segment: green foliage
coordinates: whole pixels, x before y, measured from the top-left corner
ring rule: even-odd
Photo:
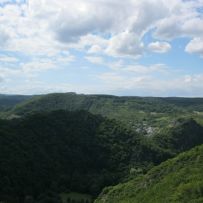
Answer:
[[[63,94],[57,93],[56,94],[52,94],[37,96],[32,97],[30,100],[27,100],[16,105],[12,110],[7,112],[7,117],[17,116],[21,116],[27,114],[34,113],[32,112],[50,111],[62,109],[71,111],[80,110],[86,110],[94,114],[100,114],[107,117],[111,119],[116,119],[123,122],[126,125],[132,128],[143,127],[144,123],[151,123],[151,119],[155,121],[155,119],[166,114],[173,114],[179,112],[183,113],[183,109],[177,107],[173,104],[168,103],[161,98],[153,98],[131,97],[121,97],[102,95],[80,95],[73,93],[67,93]],[[159,122],[155,122],[155,124],[159,124]]]
[[[126,181],[127,183],[105,188],[98,202],[122,203],[162,202],[168,191],[174,194],[165,202],[202,202],[202,179],[198,175],[201,168],[198,164],[195,171],[181,161],[169,161],[154,169],[150,169],[164,161],[203,142],[203,99],[138,97],[121,97],[102,95],[78,95],[74,93],[66,93],[64,94],[54,94],[35,96],[10,96],[0,95],[0,117],[9,119],[0,121],[0,201],[4,200],[9,203],[61,203],[66,195],[70,202],[80,203],[89,201],[89,199],[82,198],[81,193],[96,196],[104,187]],[[191,173],[191,179],[185,180],[186,173]],[[182,163],[183,168],[179,168],[178,162]],[[185,162],[191,162],[187,158]],[[176,175],[175,169],[179,170]]]
[[[198,121],[203,122],[203,118],[199,119],[199,114],[203,109],[203,99],[199,98],[171,98],[137,97],[119,97],[108,95],[89,95],[70,93],[56,93],[52,94],[36,96],[33,96],[29,99],[19,103],[19,101],[11,110],[10,108],[2,114],[0,111],[0,117],[5,118],[13,118],[33,113],[45,111],[62,110],[74,111],[77,110],[86,110],[94,114],[99,114],[103,116],[107,117],[111,119],[115,119],[125,124],[125,126],[136,131],[140,133],[149,135],[154,134],[161,128],[168,125],[170,121],[177,117],[184,115],[188,115],[198,117]],[[0,99],[0,105],[1,103],[1,97]]]
[[[199,144],[203,143],[203,128],[193,119],[189,118],[189,119],[188,119],[183,118],[175,120],[169,127],[163,129],[156,135],[152,138],[152,139],[156,146],[158,146],[163,149],[170,151],[171,154],[179,153],[180,152],[185,151]]]
[[[89,95],[70,93],[56,93],[50,94],[37,96],[33,96],[21,102],[17,102],[16,105],[12,105],[13,108],[8,108],[6,112],[2,113],[0,108],[0,117],[3,118],[9,118],[9,119],[33,113],[45,111],[62,110],[74,111],[77,110],[86,110],[94,114],[99,114],[103,116],[107,117],[111,119],[115,119],[123,123],[127,127],[142,134],[146,135],[150,135],[154,134],[164,127],[170,124],[170,121],[177,117],[185,115],[193,116],[196,120],[197,117],[198,122],[203,123],[203,118],[199,116],[203,108],[203,99],[199,98],[172,98],[138,97],[119,97],[108,95]],[[1,108],[1,96],[0,98],[0,106]]]
[[[173,159],[171,159],[152,169],[145,175],[132,180],[126,183],[115,186],[108,189],[104,189],[95,203],[164,203],[186,203],[191,202],[195,203],[202,202],[203,192],[203,145],[202,145],[180,155]]]
[[[139,136],[134,133],[130,132],[113,120],[108,120],[84,111],[73,112],[55,111],[55,112],[36,114],[20,119],[7,120],[0,120],[0,199],[8,196],[16,198],[15,202],[22,202],[21,198],[29,195],[36,197],[50,190],[57,192],[75,191],[94,195],[98,194],[104,186],[117,183],[120,178],[125,176],[131,157],[131,145],[138,144]]]
[[[146,173],[153,165],[157,165],[180,152],[202,143],[202,127],[192,120],[186,121],[174,126],[173,130],[175,134],[172,133],[164,134],[160,140],[167,140],[167,144],[168,148],[165,148],[166,144],[159,144],[156,137],[147,138],[126,129],[119,123],[114,120],[109,120],[98,115],[94,115],[85,111],[70,112],[59,110],[53,112],[39,113],[27,116],[20,119],[4,120],[0,120],[0,199],[9,200],[9,203],[20,203],[24,201],[25,197],[30,196],[36,199],[39,195],[44,194],[48,191],[53,191],[58,194],[64,192],[73,191],[86,194],[97,195],[103,187],[116,184],[120,181],[128,180]],[[193,140],[188,144],[185,140],[189,139],[187,132],[192,133]],[[50,201],[54,197],[50,196],[39,201]],[[179,142],[174,145],[174,140]],[[13,197],[13,201],[8,199]],[[183,141],[181,146],[181,140]]]
[[[22,102],[31,98],[31,96],[27,96],[15,95],[4,95],[0,94],[0,111],[5,111],[10,109],[16,105]]]

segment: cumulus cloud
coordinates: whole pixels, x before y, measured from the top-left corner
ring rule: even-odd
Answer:
[[[168,6],[169,6],[170,10],[170,14],[156,23],[156,30],[154,34],[155,37],[166,40],[171,40],[178,37],[192,37],[202,36],[203,32],[202,22],[202,12],[198,12],[198,8],[202,8],[203,4],[202,0],[192,1],[180,1],[172,0]]]
[[[153,0],[147,1],[149,0],[145,0],[141,1],[132,1],[135,3],[132,5],[136,10],[137,11],[134,10],[130,15],[131,22],[130,27],[131,32],[135,33],[142,36],[143,35],[151,28],[152,28],[157,21],[168,16],[170,11],[169,10],[168,6],[164,1],[160,0]],[[158,7],[160,8],[162,9],[158,9]]]
[[[168,70],[166,66],[157,61],[153,64],[147,66],[139,64],[137,59],[147,55],[150,51],[158,54],[167,53],[171,48],[170,41],[184,36],[191,41],[184,47],[187,53],[203,55],[203,25],[203,14],[201,10],[203,4],[202,0],[189,1],[183,0],[170,0],[170,2],[163,0],[144,0],[140,1],[136,0],[67,0],[0,0],[0,47],[3,55],[0,56],[0,63],[4,65],[0,67],[1,78],[28,77],[31,75],[39,75],[45,72],[53,71],[76,60],[77,55],[84,57],[91,63],[108,67],[111,72],[99,78],[106,84],[102,90],[107,91],[108,88],[113,91],[117,88],[123,88],[118,83],[128,86],[128,89],[138,87],[141,89],[147,88],[153,91],[158,90],[163,87],[169,90],[175,89],[171,87],[175,84],[186,88],[193,89],[198,86],[199,82],[202,78],[197,76],[184,77],[171,80],[173,84],[168,81],[153,78],[157,74],[166,74]],[[111,85],[104,81],[105,78],[116,82]],[[88,87],[86,93],[91,90],[92,92],[97,91]],[[37,87],[42,84],[38,82]],[[124,63],[125,60],[130,63]]]
[[[19,0],[17,4],[6,4],[0,8],[0,18],[1,30],[7,31],[4,33],[0,30],[0,46],[9,40],[10,43],[9,50],[18,51],[31,54],[37,54],[54,55],[62,50],[66,50],[70,48],[84,49],[93,54],[100,53],[104,53],[111,56],[117,57],[126,56],[137,57],[142,56],[144,47],[143,36],[153,29],[152,35],[157,39],[169,40],[179,37],[185,36],[195,38],[202,36],[203,32],[202,21],[202,13],[197,10],[203,6],[202,0],[190,1],[178,0],[172,0],[169,2],[162,0],[141,0],[143,1],[131,0],[122,1],[120,0],[85,0],[87,1],[79,0],[74,1],[68,0],[30,0],[24,3]],[[2,0],[5,3],[11,1]],[[156,51],[162,53],[165,51]]]
[[[83,48],[87,47],[87,52],[91,54],[94,54],[103,53],[106,48],[107,47],[109,42],[108,39],[106,39],[97,35],[89,34],[88,35],[81,37],[78,48]]]
[[[57,40],[67,43],[79,40],[81,36],[94,32],[108,32],[115,29],[120,26],[115,22],[117,18],[118,19],[122,20],[125,16],[126,11],[124,11],[128,6],[129,0],[128,2],[116,1],[114,0],[110,2],[106,0],[100,1],[101,0],[94,1],[90,0],[86,1],[78,0],[74,1],[66,0],[58,0],[60,1],[53,0],[49,1],[47,0],[43,1],[41,0],[37,1],[33,0],[29,0],[29,6],[33,16],[39,17],[40,19],[44,19],[48,16],[50,17],[48,20],[48,25],[50,29],[53,33]],[[52,14],[58,14],[53,16]]]
[[[185,51],[191,53],[195,53],[200,54],[203,58],[203,38],[194,38],[194,39],[190,41],[188,45],[186,46]]]
[[[156,41],[157,42],[153,42],[148,45],[149,50],[151,50],[153,52],[161,53],[165,53],[169,51],[171,49],[171,45],[170,44],[166,42],[162,42]]]
[[[144,49],[144,45],[138,38],[134,33],[125,32],[120,34],[119,34],[111,38],[110,42],[109,40],[109,45],[107,49],[106,48],[106,53],[113,56],[118,56],[123,57],[128,56],[138,58],[136,57],[140,57],[143,53]]]

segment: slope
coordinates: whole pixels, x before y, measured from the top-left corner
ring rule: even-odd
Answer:
[[[26,196],[31,196],[36,199],[42,194],[50,190],[56,193],[60,193],[69,191],[85,193],[95,195],[105,186],[116,183],[121,177],[125,175],[126,168],[129,164],[131,151],[131,145],[139,145],[139,136],[130,132],[115,122],[89,113],[84,111],[71,112],[61,111],[55,111],[44,113],[34,114],[20,119],[4,120],[0,120],[0,201],[4,200],[10,203],[23,203]]]
[[[175,158],[171,159],[152,169],[145,175],[135,179],[123,184],[120,184],[114,187],[105,188],[99,198],[94,203],[164,203],[198,203],[203,202],[203,145],[202,145],[187,152],[182,153]]]
[[[31,96],[15,95],[6,95],[0,94],[0,111],[5,111],[9,109],[22,102],[31,98]]]
[[[26,115],[34,112],[49,111],[62,109],[71,111],[78,110],[86,110],[94,114],[99,114],[109,118],[118,120],[123,123],[128,127],[135,130],[139,129],[140,132],[146,133],[149,128],[152,132],[156,131],[156,127],[168,124],[169,121],[178,114],[182,114],[185,110],[181,108],[167,102],[160,98],[124,97],[119,97],[108,95],[87,95],[71,93],[58,93],[54,94],[43,95],[39,96],[35,96],[29,100],[21,103],[15,106],[11,111],[7,112],[7,118]]]

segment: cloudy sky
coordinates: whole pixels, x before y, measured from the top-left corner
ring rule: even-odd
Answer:
[[[124,95],[155,96],[195,96],[203,97],[203,0],[101,0],[0,0],[0,93],[17,94],[37,94],[53,92],[68,92]]]

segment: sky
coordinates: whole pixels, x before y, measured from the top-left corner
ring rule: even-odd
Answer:
[[[88,94],[109,94],[123,96],[160,96],[203,97],[203,0],[102,0],[0,0],[0,94],[42,94],[54,92],[74,92]]]

